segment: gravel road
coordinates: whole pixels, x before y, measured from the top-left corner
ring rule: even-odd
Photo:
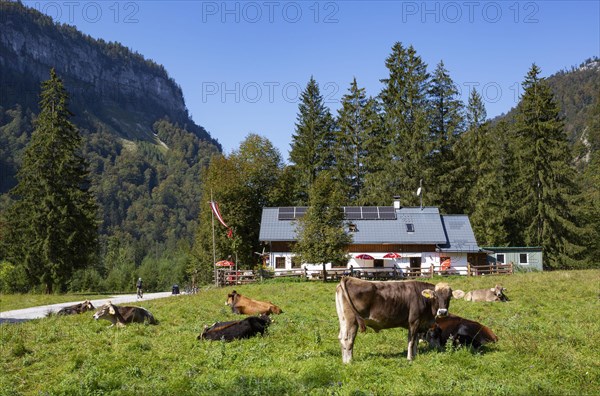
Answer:
[[[0,312],[0,323],[17,323],[29,320],[43,318],[50,312],[56,312],[62,308],[82,302],[83,300],[73,302],[48,305],[10,311]],[[103,299],[91,300],[92,304],[97,308],[110,301],[115,304],[118,304],[134,302],[139,305],[145,301],[155,299],[164,298],[172,296],[172,292],[162,292],[158,293],[144,293],[144,297],[138,300],[136,294],[116,295]]]

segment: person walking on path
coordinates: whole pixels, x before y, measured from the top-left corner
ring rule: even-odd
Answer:
[[[143,298],[143,284],[141,276],[138,280],[136,285],[137,289],[137,297],[138,299]]]

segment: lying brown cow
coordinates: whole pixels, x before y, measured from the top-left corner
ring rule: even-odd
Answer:
[[[503,302],[509,301],[504,292],[506,289],[497,283],[494,288],[486,289],[480,289],[468,292],[464,297],[465,301],[482,302],[494,302],[498,301]]]
[[[250,315],[263,314],[267,315],[272,314],[279,314],[283,312],[279,307],[270,302],[257,301],[238,294],[235,290],[230,294],[228,294],[226,305],[230,306],[233,313],[238,314]]]
[[[233,341],[232,340],[249,338],[259,334],[263,335],[272,320],[266,315],[262,315],[260,316],[251,316],[239,321],[218,322],[209,327],[205,326],[204,331],[196,338],[199,339]]]
[[[419,333],[425,333],[431,326],[437,316],[443,316],[447,315],[452,292],[450,286],[445,283],[433,284],[416,281],[370,281],[362,280],[351,277],[344,277],[336,289],[336,305],[340,326],[339,340],[341,345],[343,363],[349,363],[352,358],[354,341],[359,327],[363,333],[368,325],[377,332],[382,329],[401,327],[408,329],[408,345],[407,358],[412,361],[417,352],[417,338]]]
[[[498,338],[491,329],[477,322],[473,321],[453,315],[447,315],[449,316],[436,318],[435,322],[427,332],[426,339],[431,347],[442,349],[450,339],[453,346],[463,345],[467,346],[471,346],[476,349],[487,343],[496,342]]]
[[[95,320],[102,319],[108,320],[112,323],[110,327],[114,326],[115,324],[119,327],[124,327],[126,323],[143,323],[146,321],[150,324],[158,324],[158,323],[152,314],[144,308],[131,306],[119,306],[113,305],[110,301],[103,305],[93,316]]]
[[[71,315],[78,314],[95,309],[95,308],[92,303],[88,300],[84,301],[84,302],[70,306],[61,308],[57,313],[57,315]]]

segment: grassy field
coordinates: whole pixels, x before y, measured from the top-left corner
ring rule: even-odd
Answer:
[[[414,362],[406,361],[406,329],[395,329],[357,334],[353,364],[342,366],[334,299],[335,283],[278,281],[236,287],[237,291],[252,298],[269,300],[282,307],[284,313],[276,317],[266,336],[229,343],[196,340],[204,325],[236,318],[224,304],[229,288],[205,290],[196,295],[186,295],[139,304],[152,311],[161,324],[155,326],[134,324],[123,328],[108,328],[107,321],[93,321],[91,313],[68,317],[54,317],[18,324],[0,325],[1,372],[0,395],[38,394],[65,395],[306,395],[476,395],[600,395],[600,322],[595,316],[600,307],[600,270],[580,271],[518,274],[512,276],[468,278],[462,277],[446,278],[454,289],[469,290],[503,284],[511,301],[506,303],[474,303],[461,300],[453,301],[449,310],[453,313],[485,324],[498,335],[500,341],[476,353],[463,347],[439,352],[422,345]]]

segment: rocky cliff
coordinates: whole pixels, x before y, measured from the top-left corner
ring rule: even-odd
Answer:
[[[0,2],[0,80],[3,92],[0,105],[8,109],[17,103],[36,109],[40,83],[48,78],[50,68],[54,68],[62,79],[71,96],[72,111],[79,117],[79,123],[86,127],[99,123],[127,139],[153,140],[151,129],[154,121],[167,117],[174,123],[191,124],[180,87],[168,75],[164,68],[117,43],[108,43],[102,40],[96,40],[67,25],[56,24],[48,17],[17,2]],[[210,136],[200,127],[195,126],[194,131],[201,138],[210,140]]]

